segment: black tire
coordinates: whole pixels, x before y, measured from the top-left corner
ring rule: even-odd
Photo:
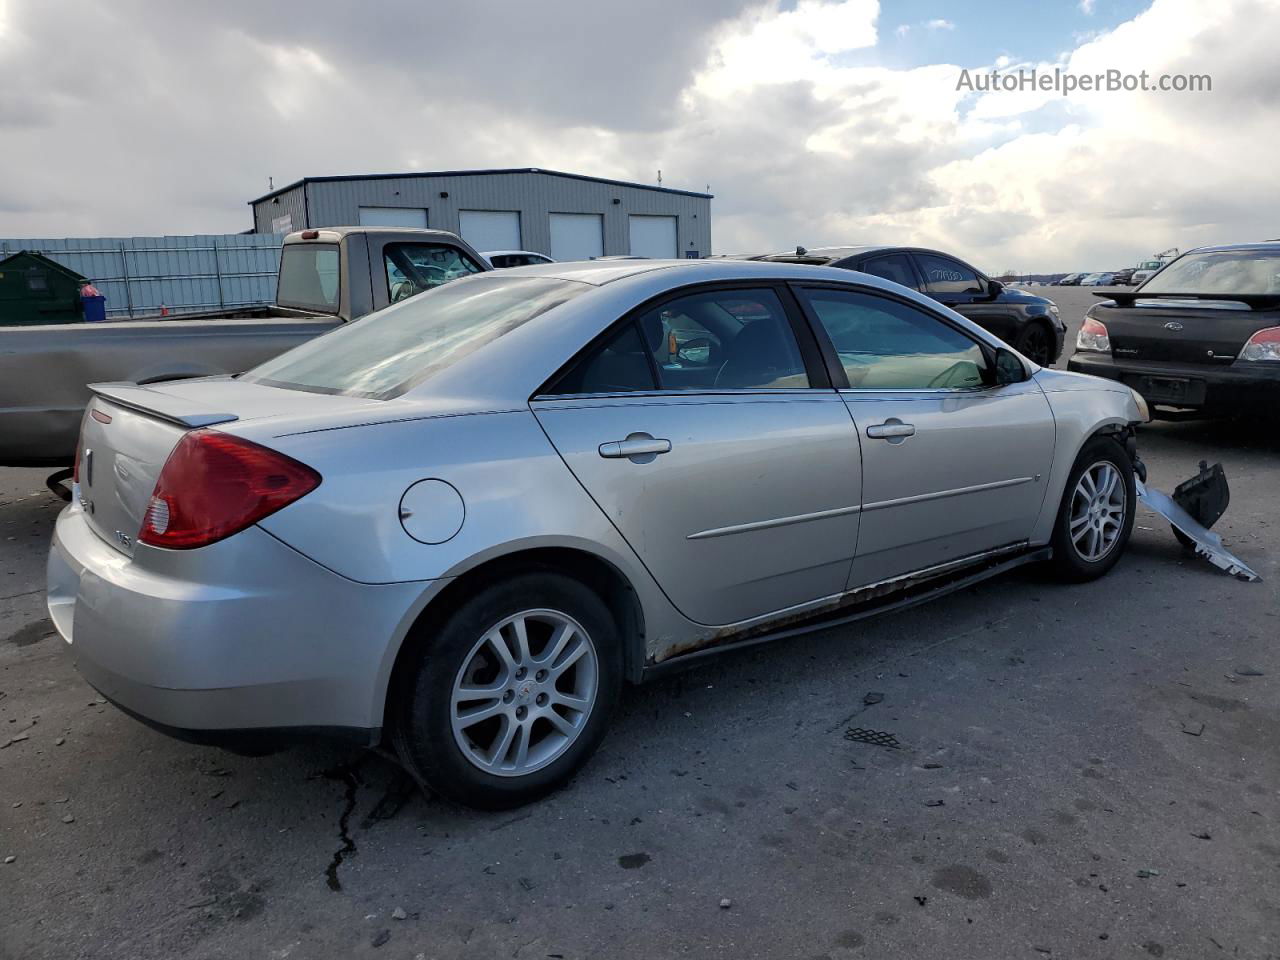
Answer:
[[[1048,367],[1056,360],[1055,354],[1056,339],[1051,327],[1037,320],[1026,323],[1018,335],[1014,344],[1016,350],[1039,366]]]
[[[1118,561],[1130,538],[1135,517],[1136,491],[1132,463],[1123,446],[1110,437],[1094,437],[1084,445],[1071,470],[1062,496],[1051,542],[1054,553],[1051,563],[1054,572],[1060,579],[1072,582],[1086,582],[1105,575]],[[1078,549],[1071,536],[1072,508],[1077,486],[1085,472],[1104,462],[1109,463],[1117,469],[1124,486],[1124,511],[1116,541],[1098,559],[1090,560]]]
[[[392,738],[399,758],[413,776],[438,794],[466,806],[494,810],[518,807],[560,788],[587,761],[604,737],[619,697],[622,679],[622,646],[615,621],[599,596],[580,582],[560,573],[536,571],[518,574],[483,587],[462,603],[442,624],[430,625],[431,636],[415,636],[416,649],[396,695]],[[595,655],[595,698],[575,739],[547,765],[522,775],[499,775],[482,770],[466,756],[454,733],[452,723],[452,694],[455,682],[478,641],[501,622],[521,612],[547,609],[567,616],[581,626]]]

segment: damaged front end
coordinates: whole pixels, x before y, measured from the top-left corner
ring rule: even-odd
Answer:
[[[1187,548],[1238,579],[1253,582],[1262,579],[1250,567],[1224,547],[1221,536],[1209,529],[1225,511],[1230,499],[1229,488],[1221,463],[1209,467],[1205,461],[1201,461],[1199,473],[1177,487],[1172,496],[1146,486],[1146,469],[1135,459],[1135,481],[1139,499],[1144,505],[1169,521],[1178,540]]]

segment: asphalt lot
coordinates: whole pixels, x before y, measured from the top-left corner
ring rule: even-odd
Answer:
[[[1162,521],[1141,511],[1127,557],[1099,583],[1065,588],[1025,571],[902,614],[730,656],[626,694],[613,734],[569,790],[520,811],[480,815],[423,798],[381,757],[321,743],[254,760],[171,741],[106,706],[76,674],[43,609],[44,553],[59,503],[43,489],[43,471],[0,470],[0,862],[0,922],[0,958],[576,958],[593,956],[1031,958],[1035,957],[1280,957],[1280,523],[1280,439],[1253,426],[1157,423],[1139,438],[1154,486],[1169,490],[1204,458],[1225,463],[1234,501],[1217,529],[1265,582],[1242,584],[1183,554]],[[1052,292],[1074,332],[1091,295],[1070,288]],[[844,739],[850,726],[892,733],[902,746],[893,750]]]

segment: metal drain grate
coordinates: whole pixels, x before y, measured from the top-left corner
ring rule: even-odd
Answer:
[[[890,733],[857,727],[846,730],[844,738],[851,741],[860,742],[892,749],[900,749],[901,745],[895,736]]]

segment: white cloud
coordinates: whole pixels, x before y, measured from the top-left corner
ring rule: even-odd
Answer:
[[[1079,0],[1078,7],[1085,15],[1092,15],[1094,11],[1096,0]]]
[[[373,11],[338,0],[272,5],[158,5],[140,0],[56,5],[0,4],[0,237],[235,231],[249,226],[248,198],[303,175],[420,169],[535,165],[649,182],[660,166],[669,185],[713,189],[713,246],[721,253],[854,241],[914,242],[952,249],[981,264],[1040,269],[1118,266],[1163,247],[1277,235],[1273,174],[1256,160],[1280,120],[1280,78],[1273,65],[1280,0],[1156,0],[1133,20],[1077,43],[1055,63],[1033,64],[1002,55],[997,66],[1213,74],[1214,93],[968,94],[955,89],[961,67],[990,71],[991,64],[933,64],[908,69],[875,66],[879,7],[871,0],[764,2],[743,8],[728,0],[602,10],[595,0],[549,0],[533,8],[479,0],[466,18],[441,18],[416,0],[390,0]]]
[[[955,24],[949,20],[943,19],[932,19],[923,24],[926,29],[931,30],[955,30]]]

